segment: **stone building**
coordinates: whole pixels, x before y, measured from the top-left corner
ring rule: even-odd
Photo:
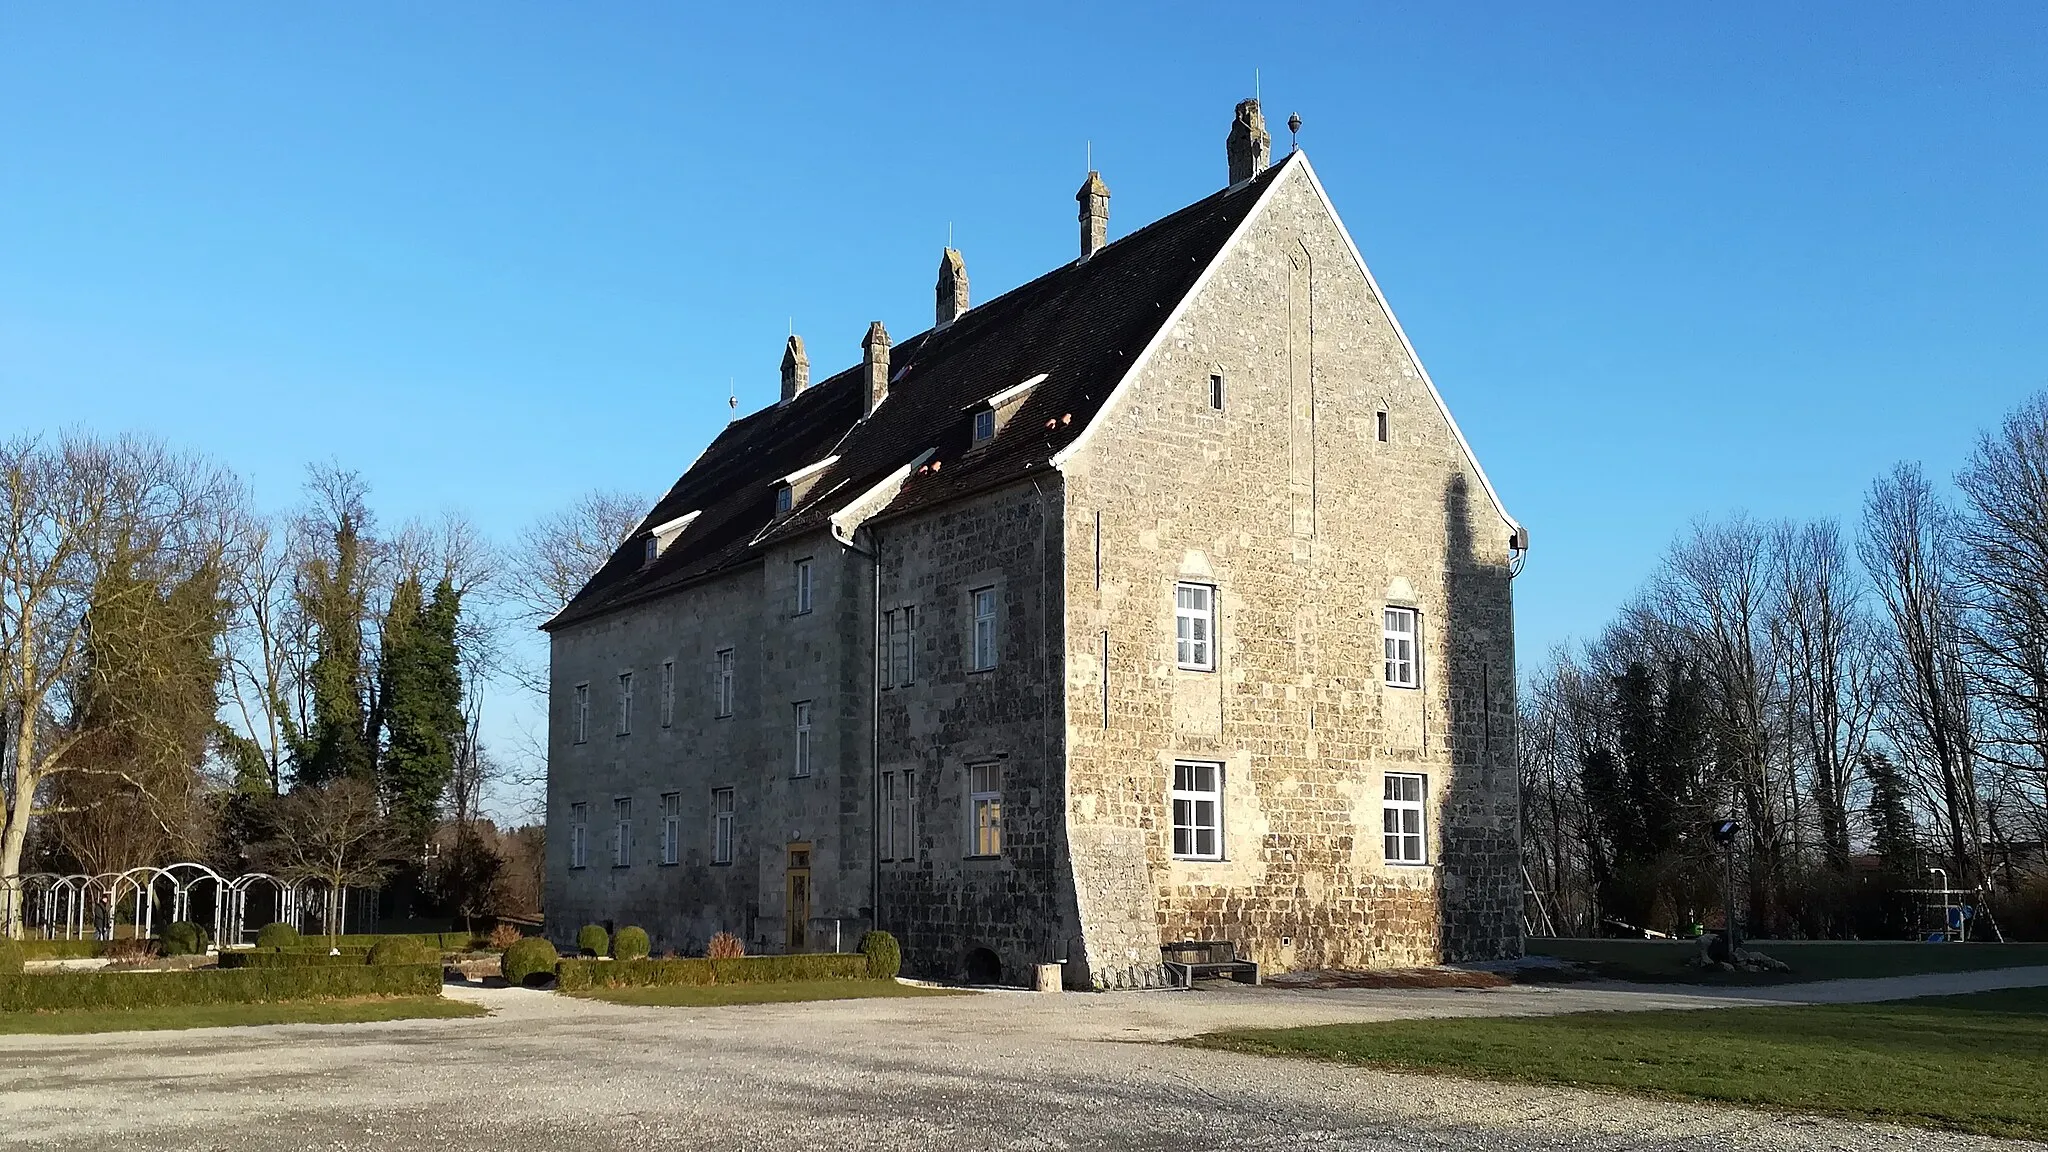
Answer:
[[[558,938],[587,921],[642,924],[660,948],[700,951],[715,931],[734,932],[755,952],[850,949],[870,925],[898,935],[911,973],[1022,981],[1034,963],[1063,961],[1073,987],[1140,987],[1162,981],[1162,944],[1221,939],[1269,969],[1394,966],[1517,954],[1520,930],[1511,578],[1526,549],[1302,154],[1269,164],[1270,140],[1255,100],[1242,103],[1229,132],[1227,187],[1111,242],[1108,186],[1092,171],[1079,192],[1079,257],[993,300],[971,306],[961,254],[942,254],[933,327],[900,341],[871,324],[857,365],[814,383],[802,339],[786,344],[780,402],[729,424],[549,628],[552,643],[547,914]]]

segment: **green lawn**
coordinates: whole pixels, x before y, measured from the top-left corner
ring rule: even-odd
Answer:
[[[2025,966],[2048,965],[2048,944],[1939,944],[1899,941],[1846,942],[1834,941],[1747,941],[1744,946],[1790,964],[1791,973],[1727,973],[1687,967],[1685,962],[1698,954],[1698,942],[1625,939],[1565,939],[1529,938],[1525,948],[1531,956],[1550,956],[1583,964],[1608,978],[1663,983],[1679,982],[1736,985],[1760,985],[1831,979],[1877,977]]]
[[[796,981],[699,986],[685,985],[593,989],[571,995],[625,1005],[681,1007],[713,1007],[730,1005],[849,999],[969,995],[963,990],[928,988],[879,979]]]
[[[476,1004],[434,996],[420,996],[246,1004],[230,1004],[131,1009],[70,1009],[57,1011],[0,1013],[0,1034],[65,1034],[182,1029],[229,1026],[298,1023],[323,1024],[373,1022],[418,1018],[457,1018],[487,1015],[486,1010]]]
[[[1613,1088],[1645,1094],[1895,1122],[1998,1136],[2048,1138],[2048,989],[2022,989],[1872,1004],[1561,1015],[1548,1017],[1441,1019],[1213,1033],[1186,1041],[1191,1045],[1267,1055],[1301,1056],[1387,1068],[1501,1079]]]

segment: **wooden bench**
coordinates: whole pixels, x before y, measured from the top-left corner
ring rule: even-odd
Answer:
[[[1196,979],[1221,976],[1242,983],[1257,985],[1261,982],[1257,963],[1237,958],[1233,944],[1228,941],[1187,941],[1161,946],[1163,964],[1175,984],[1190,988]]]

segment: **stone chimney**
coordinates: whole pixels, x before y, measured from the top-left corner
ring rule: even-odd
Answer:
[[[809,387],[809,363],[802,338],[793,334],[788,337],[784,356],[781,363],[781,402],[786,404]]]
[[[969,309],[969,283],[962,256],[958,250],[949,247],[944,249],[936,286],[936,323],[944,326]]]
[[[862,341],[863,357],[863,370],[867,391],[864,415],[869,415],[886,399],[889,385],[891,340],[882,322],[874,321]]]
[[[1236,108],[1235,118],[1227,139],[1229,182],[1233,186],[1256,176],[1266,170],[1270,163],[1271,140],[1256,98],[1240,101]]]
[[[1109,211],[1108,204],[1111,193],[1096,171],[1090,171],[1076,198],[1079,204],[1080,240],[1081,258],[1086,259],[1106,245],[1107,224]]]

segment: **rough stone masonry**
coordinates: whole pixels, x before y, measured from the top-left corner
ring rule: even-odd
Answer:
[[[1094,172],[1083,187],[1081,258],[990,302],[970,307],[962,255],[943,253],[934,328],[894,344],[872,325],[861,363],[732,424],[551,628],[548,918],[558,938],[589,920],[646,926],[659,948],[698,952],[715,931],[738,933],[757,951],[849,948],[870,925],[897,933],[911,973],[1023,983],[1035,963],[1064,961],[1070,987],[1118,988],[1161,984],[1163,944],[1220,939],[1268,969],[1394,966],[1513,955],[1521,950],[1511,574],[1528,538],[1502,507],[1388,309],[1302,152],[1270,167],[1256,101],[1233,118],[1229,187],[1134,233],[1106,242],[1108,188]]]

